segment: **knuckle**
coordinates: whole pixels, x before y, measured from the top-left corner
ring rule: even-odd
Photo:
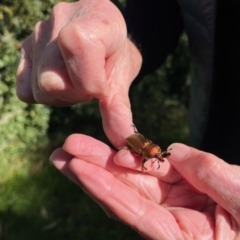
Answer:
[[[209,153],[205,153],[203,154],[199,154],[199,157],[198,155],[197,160],[198,164],[196,170],[196,175],[203,183],[206,182],[206,183],[210,181],[208,180],[211,179],[215,174],[215,173],[220,171],[221,165],[217,160],[217,157],[214,155]]]
[[[79,46],[85,46],[89,44],[95,44],[99,42],[99,37],[96,32],[94,28],[87,22],[90,20],[82,20],[81,22],[77,21],[74,21],[62,28],[59,34],[60,42],[61,40],[65,41],[64,40],[68,42],[70,41],[77,44]]]
[[[66,9],[69,5],[69,3],[61,2],[59,3],[57,3],[52,9],[52,17],[57,18],[63,18],[61,17],[65,15],[63,15],[66,11]]]

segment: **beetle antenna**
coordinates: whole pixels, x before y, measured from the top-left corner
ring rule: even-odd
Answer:
[[[159,161],[164,162],[164,158],[163,160],[164,155],[162,155],[166,152],[159,152],[156,157],[156,161],[157,159],[159,163]]]
[[[165,151],[161,153],[161,157],[165,158],[170,156],[171,154],[169,151],[173,149],[171,148],[169,149],[168,149]]]

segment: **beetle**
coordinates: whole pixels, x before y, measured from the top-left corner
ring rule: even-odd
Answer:
[[[150,140],[145,137],[137,131],[135,125],[133,125],[134,129],[134,134],[131,135],[126,138],[126,144],[123,148],[130,150],[132,150],[135,155],[141,156],[144,158],[141,165],[141,171],[147,170],[147,169],[144,165],[146,161],[150,159],[155,158],[155,161],[158,161],[158,169],[160,168],[160,164],[159,162],[164,162],[164,158],[165,158],[171,155],[169,151],[172,149],[169,149],[162,152],[162,151],[159,145],[155,144]]]

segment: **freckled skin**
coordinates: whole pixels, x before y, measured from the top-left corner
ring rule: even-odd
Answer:
[[[148,169],[144,166],[145,162],[152,158],[155,158],[155,162],[157,159],[158,163],[158,168],[159,170],[160,166],[159,162],[164,162],[164,159],[162,158],[170,156],[169,149],[166,151],[162,152],[160,147],[156,144],[152,143],[152,141],[144,137],[142,134],[138,133],[134,125],[133,124],[135,133],[129,136],[126,140],[127,143],[125,147],[124,148],[132,150],[136,153],[136,155],[142,156],[144,157],[141,168],[142,172],[143,171]]]

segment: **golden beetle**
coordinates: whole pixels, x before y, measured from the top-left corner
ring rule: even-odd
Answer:
[[[160,168],[160,164],[159,162],[164,162],[164,158],[170,156],[170,155],[169,151],[172,149],[165,150],[167,151],[162,152],[160,147],[156,144],[152,143],[152,141],[146,138],[141,134],[136,129],[135,125],[133,125],[134,129],[134,134],[133,134],[128,137],[127,136],[126,142],[127,142],[124,148],[127,149],[132,150],[134,154],[141,156],[144,158],[142,162],[141,169],[143,171],[148,169],[144,166],[144,165],[146,161],[153,158],[158,161],[158,169]]]

